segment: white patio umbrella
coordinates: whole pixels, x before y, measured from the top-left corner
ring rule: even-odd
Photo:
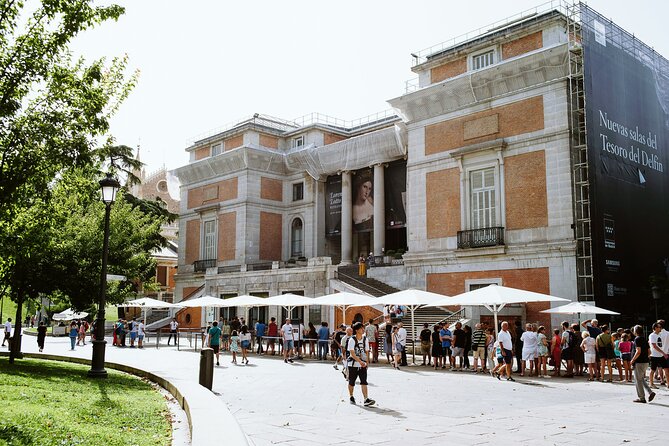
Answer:
[[[84,312],[75,312],[71,307],[61,312],[54,314],[52,318],[54,320],[62,321],[66,321],[85,318],[90,313]]]
[[[557,314],[568,314],[573,315],[576,313],[580,324],[580,318],[582,313],[589,314],[618,315],[621,313],[601,308],[584,302],[571,302],[571,303],[541,311],[542,313]]]
[[[414,314],[415,310],[422,306],[430,304],[448,297],[444,295],[416,289],[408,289],[376,298],[371,298],[365,302],[351,306],[393,305],[402,305],[407,307],[411,313],[411,323],[413,338],[413,361],[415,364],[415,343],[416,339],[415,318]]]
[[[263,299],[264,305],[271,306],[280,306],[286,309],[289,315],[290,315],[295,307],[306,306],[312,305],[315,299],[289,293],[284,294],[278,295]]]
[[[249,295],[242,295],[234,297],[231,298],[223,299],[223,307],[247,307],[264,306],[267,299]]]
[[[498,313],[508,304],[535,302],[568,302],[568,299],[561,298],[544,294],[493,284],[488,286],[454,296],[445,298],[436,302],[427,305],[426,307],[457,306],[483,306],[493,313],[496,333],[498,332]]]
[[[213,307],[225,307],[224,299],[222,299],[209,295],[205,295],[198,298],[182,301],[177,304],[180,306],[190,308]]]
[[[183,307],[190,308],[205,308],[205,317],[206,315],[206,308],[210,307],[213,308],[220,308],[226,306],[224,300],[210,295],[205,295],[198,298],[192,299],[187,300],[179,302],[178,305]]]
[[[143,318],[146,322],[146,309],[157,309],[172,308],[179,307],[179,305],[167,302],[152,298],[145,297],[126,302],[117,305],[117,307],[126,308],[142,308]]]
[[[348,292],[338,292],[314,298],[312,302],[313,305],[330,306],[342,309],[342,323],[345,323],[345,315],[348,308],[356,304],[367,301],[372,297],[365,294],[360,294]]]
[[[265,306],[266,298],[261,298],[256,296],[246,295],[239,296],[223,299],[224,307],[245,307],[245,318],[248,322],[248,309],[251,307]]]

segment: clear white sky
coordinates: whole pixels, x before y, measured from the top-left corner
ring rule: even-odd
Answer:
[[[412,53],[543,4],[543,0],[404,0],[254,0],[117,0],[127,11],[118,22],[110,22],[79,37],[72,48],[87,59],[129,55],[131,68],[141,70],[139,83],[112,122],[112,132],[119,143],[135,147],[141,142],[141,156],[149,173],[164,165],[170,170],[188,162],[185,150],[194,137],[256,112],[291,119],[314,111],[349,120],[389,109],[386,100],[403,94],[405,81],[416,76],[410,71]],[[669,58],[669,35],[667,28],[669,0],[590,0],[588,4]]]

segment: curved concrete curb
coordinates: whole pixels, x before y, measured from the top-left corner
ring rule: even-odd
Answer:
[[[247,437],[223,401],[213,393],[197,383],[179,379],[170,379],[154,373],[121,363],[105,362],[105,367],[118,370],[145,378],[160,385],[172,394],[187,414],[193,446],[217,446],[221,444],[220,437],[222,432],[227,443],[242,446],[250,444]],[[61,361],[89,365],[92,361],[89,359],[37,353],[23,353],[24,358],[30,358]],[[0,352],[0,356],[8,356],[8,352]]]

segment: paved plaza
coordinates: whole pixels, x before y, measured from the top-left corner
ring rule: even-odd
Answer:
[[[341,373],[333,369],[331,362],[304,361],[287,364],[276,358],[252,355],[248,366],[231,364],[229,354],[225,353],[215,371],[213,389],[227,405],[250,439],[257,446],[274,444],[303,445],[358,443],[367,444],[499,444],[535,442],[541,444],[582,444],[588,441],[610,444],[665,444],[669,396],[669,390],[660,389],[654,402],[645,405],[631,403],[636,396],[633,384],[588,382],[584,379],[519,378],[513,383],[467,372],[434,371],[422,366],[405,367],[399,372],[388,366],[373,365],[369,372],[370,396],[378,402],[374,407],[362,407],[360,389],[356,387],[357,406],[349,404],[347,386]],[[173,347],[135,349],[111,347],[108,342],[107,359],[175,377],[197,379],[200,354],[193,351],[178,351]],[[90,343],[71,352],[67,338],[47,338],[45,353],[91,358]],[[35,337],[23,336],[23,351],[37,352]]]

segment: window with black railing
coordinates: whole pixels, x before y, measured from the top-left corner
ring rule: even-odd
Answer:
[[[488,247],[504,245],[504,227],[487,227],[483,228],[462,231],[458,231],[457,236],[457,243],[458,249],[476,248],[483,247]]]
[[[216,266],[217,260],[215,259],[205,259],[203,260],[198,260],[193,263],[194,267],[194,272],[205,272],[207,268],[217,267]]]

